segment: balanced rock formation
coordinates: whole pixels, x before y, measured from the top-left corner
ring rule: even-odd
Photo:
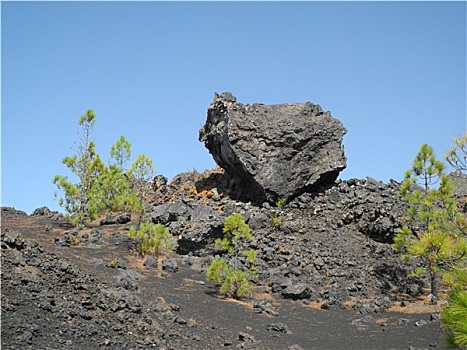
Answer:
[[[332,117],[330,112],[324,112],[321,107],[310,102],[272,105],[257,104],[243,105],[229,92],[220,95],[216,94],[208,110],[206,123],[199,131],[199,140],[204,142],[217,164],[224,169],[235,197],[251,200],[260,203],[267,200],[273,202],[280,198],[291,199],[305,192],[316,192],[321,188],[333,183],[347,164],[342,141],[343,136],[347,131],[340,121]]]

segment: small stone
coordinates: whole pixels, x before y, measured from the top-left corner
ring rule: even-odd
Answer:
[[[294,344],[290,346],[286,349],[289,350],[304,350],[304,348],[303,348],[299,345],[298,344]]]
[[[279,322],[281,323],[274,323],[267,326],[267,330],[270,331],[275,331],[283,333],[289,333],[288,327],[286,324]]]
[[[401,307],[405,307],[409,306],[410,302],[406,300],[402,301],[401,301],[400,305]]]
[[[239,340],[244,341],[244,340],[253,341],[255,340],[255,337],[252,335],[248,333],[244,332],[240,332],[239,335]]]
[[[369,315],[367,315],[361,318],[357,319],[356,319],[351,322],[352,325],[360,325],[373,323],[374,319],[373,316]]]
[[[198,326],[197,321],[192,318],[191,318],[187,320],[187,326],[191,328],[194,328]]]
[[[117,259],[118,267],[122,269],[126,269],[127,267],[127,266],[126,262],[124,258],[119,257],[119,258]]]
[[[162,270],[165,270],[163,271],[174,273],[178,271],[178,265],[176,261],[174,260],[170,260],[164,260],[162,263]]]
[[[267,313],[272,316],[277,316],[275,317],[279,316],[279,313],[271,308],[272,307],[266,307],[265,306],[264,311]]]
[[[180,309],[181,308],[177,305],[172,303],[170,304],[169,305],[172,311],[179,311]]]
[[[151,256],[145,260],[143,264],[146,268],[150,269],[151,268],[157,268],[158,266],[158,260]]]
[[[420,320],[416,322],[415,321],[415,326],[421,327],[422,326],[426,325],[427,323],[427,321],[423,319]]]
[[[400,318],[396,321],[396,325],[399,325],[404,324],[410,321],[409,319],[404,318]]]

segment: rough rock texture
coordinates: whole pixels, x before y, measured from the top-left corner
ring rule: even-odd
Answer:
[[[119,349],[151,347],[162,344],[164,332],[157,320],[151,317],[143,310],[140,298],[129,287],[120,288],[110,287],[100,283],[94,276],[85,274],[75,265],[52,253],[44,251],[38,243],[25,240],[19,232],[2,230],[1,243],[2,259],[2,345],[9,349],[88,349],[106,346]],[[25,323],[24,318],[31,321]],[[136,334],[129,338],[128,334]]]
[[[166,224],[177,240],[175,244],[177,254],[185,255],[184,262],[204,274],[214,255],[221,255],[231,264],[244,265],[244,257],[237,258],[238,253],[228,254],[219,250],[214,243],[215,239],[223,236],[222,229],[225,218],[234,213],[240,213],[253,231],[253,240],[238,247],[238,251],[253,248],[258,253],[254,262],[257,267],[257,276],[253,282],[259,286],[270,285],[272,293],[286,299],[323,303],[325,309],[341,308],[348,301],[373,297],[373,302],[357,303],[354,307],[361,312],[382,312],[394,303],[393,294],[409,295],[416,297],[421,293],[426,280],[410,277],[409,273],[421,266],[417,258],[409,262],[401,261],[400,256],[391,245],[394,236],[402,225],[401,219],[408,206],[398,194],[401,185],[394,180],[387,184],[372,178],[338,181],[318,194],[303,193],[280,208],[265,203],[261,206],[234,200],[226,192],[226,174],[219,168],[200,174],[196,172],[179,174],[161,192],[158,187],[154,208],[147,214],[145,219]]]
[[[319,188],[334,183],[339,173],[347,166],[341,139],[347,131],[339,120],[332,118],[330,112],[324,112],[321,107],[310,102],[272,105],[257,104],[245,105],[239,103],[231,93],[215,94],[214,100],[208,109],[207,121],[200,131],[199,140],[204,142],[218,165],[223,168],[230,179],[230,186],[239,198],[249,199],[255,202],[274,201],[281,197],[292,198],[302,193],[312,191],[317,192]]]

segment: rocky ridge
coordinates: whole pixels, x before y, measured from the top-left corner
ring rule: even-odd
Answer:
[[[238,249],[253,248],[257,250],[258,278],[254,281],[259,285],[269,285],[273,292],[284,298],[322,303],[324,308],[333,307],[342,307],[346,302],[374,298],[372,306],[361,306],[364,312],[369,308],[376,311],[389,307],[403,294],[418,296],[422,291],[424,281],[409,277],[409,272],[420,266],[418,261],[404,262],[390,244],[394,235],[402,225],[401,221],[406,205],[398,195],[399,183],[392,181],[388,185],[373,179],[339,181],[322,193],[314,195],[305,192],[281,209],[266,203],[261,206],[235,201],[225,194],[225,175],[221,168],[200,174],[195,172],[180,174],[167,186],[156,191],[156,197],[168,200],[162,204],[155,205],[145,218],[167,225],[177,238],[177,252],[204,272],[215,254],[223,255],[233,263],[234,255],[228,256],[218,250],[214,243],[215,238],[222,236],[222,226],[226,217],[234,213],[240,213],[252,229],[254,240],[247,246]],[[238,263],[244,263],[242,257]]]

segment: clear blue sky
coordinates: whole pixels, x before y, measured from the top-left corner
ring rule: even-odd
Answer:
[[[198,130],[205,123],[207,109],[215,92],[231,91],[242,103],[282,103],[311,101],[341,120],[348,130],[344,143],[348,164],[341,179],[373,177],[386,182],[393,178],[399,181],[422,143],[430,143],[441,157],[451,145],[453,137],[462,135],[466,129],[466,2],[461,2],[163,2],[7,2],[1,1],[2,108],[2,204],[30,212],[44,204],[55,210],[60,209],[52,194],[56,188],[51,182],[55,174],[71,175],[60,159],[71,154],[78,129],[77,120],[90,107],[98,115],[94,135],[98,151],[105,159],[111,146],[123,133],[132,144],[134,156],[143,153],[152,158],[159,173],[171,178],[177,174],[195,168],[201,171],[216,165],[206,148],[198,140]]]

